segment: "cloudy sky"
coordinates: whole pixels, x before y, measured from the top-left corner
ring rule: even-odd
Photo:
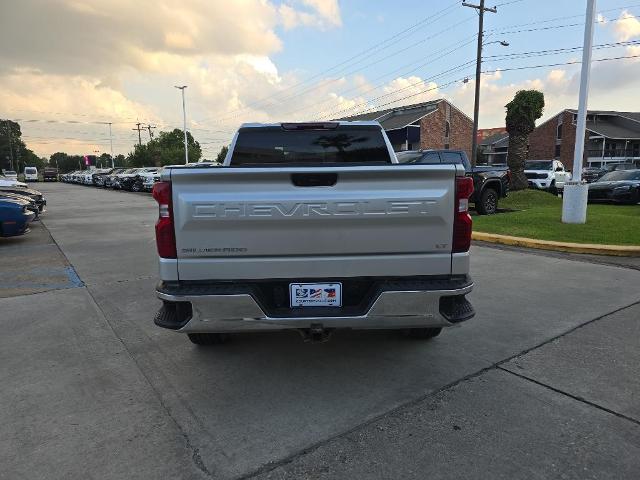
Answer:
[[[477,14],[453,0],[75,0],[22,0],[0,4],[0,117],[19,120],[27,145],[42,156],[61,150],[71,153],[109,152],[107,121],[112,123],[115,153],[128,153],[137,139],[135,122],[154,125],[157,131],[183,125],[179,91],[172,86],[186,84],[188,127],[202,144],[207,158],[213,157],[242,121],[312,120],[344,116],[383,106],[409,104],[444,96],[470,115],[472,111]],[[579,65],[569,64],[581,58],[585,0],[496,0],[498,14],[486,14],[485,29],[487,34],[483,70],[490,72],[483,78],[480,127],[504,125],[504,106],[518,89],[535,87],[546,93],[546,116],[577,105]],[[593,59],[640,56],[640,4],[627,0],[599,0]],[[640,111],[640,57],[593,63],[590,108]],[[502,48],[496,41],[505,40],[511,45]]]

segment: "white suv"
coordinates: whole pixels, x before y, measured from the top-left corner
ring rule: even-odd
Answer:
[[[559,160],[531,160],[525,162],[525,166],[524,173],[528,180],[529,187],[538,189],[547,190],[555,193],[558,189],[562,189],[565,182],[571,180],[571,173],[565,169],[564,165]]]

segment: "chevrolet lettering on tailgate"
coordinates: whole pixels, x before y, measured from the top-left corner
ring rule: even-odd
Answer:
[[[197,204],[193,205],[194,218],[207,218],[211,217],[220,218],[265,217],[300,217],[325,216],[409,215],[414,214],[427,215],[429,206],[435,204],[433,200],[412,199],[408,200],[371,202],[366,201],[362,202],[351,201],[347,202],[273,203],[241,203]]]

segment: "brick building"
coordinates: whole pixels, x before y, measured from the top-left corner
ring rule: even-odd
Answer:
[[[454,149],[465,150],[470,158],[471,153],[473,126],[473,120],[448,101],[443,99],[428,102],[392,108],[344,118],[340,120],[374,120],[379,121],[389,137],[395,151],[419,149]]]
[[[584,165],[600,167],[612,163],[633,162],[640,163],[640,112],[588,111],[587,118],[585,141]],[[573,170],[573,159],[575,147],[577,110],[566,109],[539,125],[529,137],[529,153],[528,158],[533,160],[550,159],[556,159],[561,161],[567,169]]]

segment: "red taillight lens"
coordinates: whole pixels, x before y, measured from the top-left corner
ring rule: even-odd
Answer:
[[[468,212],[469,199],[473,192],[474,188],[472,178],[468,177],[456,177],[455,205],[452,250],[453,253],[465,252],[469,250],[471,242],[472,224],[472,220]]]
[[[161,181],[154,184],[152,194],[159,206],[159,217],[155,227],[156,233],[157,250],[160,257],[173,259],[177,258],[176,244],[173,220],[172,191],[170,182]]]

